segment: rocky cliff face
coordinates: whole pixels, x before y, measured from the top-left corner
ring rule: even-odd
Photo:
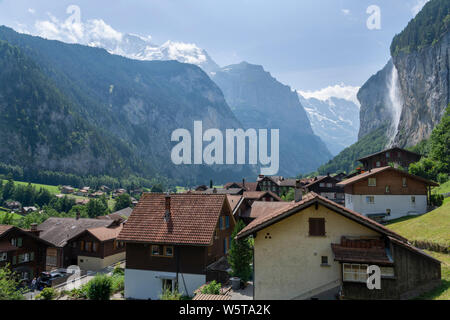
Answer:
[[[429,138],[433,129],[440,121],[450,100],[450,32],[449,30],[439,42],[435,44],[411,53],[400,53],[393,57],[393,61],[398,71],[398,78],[404,102],[397,134],[393,143],[403,146],[411,146],[416,144],[422,140]]]
[[[212,78],[222,90],[229,105],[240,122],[247,128],[280,129],[280,175],[289,176],[295,176],[301,173],[310,172],[314,170],[321,164],[326,162],[331,156],[324,143],[313,132],[307,115],[299,100],[298,95],[287,86],[280,83],[260,66],[244,62],[239,64],[225,67],[213,74]]]
[[[388,145],[396,145],[402,147],[407,147],[415,145],[421,141],[430,137],[432,130],[440,121],[450,100],[450,2],[442,0],[431,0],[400,34],[396,35],[391,46],[391,52],[392,58],[385,68],[369,79],[359,91],[358,98],[361,104],[359,139],[387,124]]]

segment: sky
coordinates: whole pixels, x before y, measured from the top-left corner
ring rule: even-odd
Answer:
[[[80,6],[81,20],[101,19],[113,30],[150,37],[155,44],[162,44],[168,40],[193,43],[202,48],[221,66],[247,61],[254,64],[260,64],[278,80],[307,95],[322,98],[331,95],[354,98],[358,88],[385,65],[390,58],[389,49],[393,36],[401,31],[428,0],[250,0],[69,0],[0,0],[0,25],[6,25],[18,31],[32,32],[37,23],[44,23],[56,18],[62,21],[68,18],[67,8],[71,5]]]

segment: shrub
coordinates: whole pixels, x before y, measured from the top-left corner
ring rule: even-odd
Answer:
[[[88,283],[87,292],[87,298],[90,300],[109,300],[112,293],[112,282],[111,278],[105,275],[97,275]]]
[[[57,294],[54,288],[45,288],[34,298],[37,300],[52,300],[56,298]]]
[[[5,265],[7,266],[0,268],[0,300],[20,300],[24,299],[23,293],[23,289],[17,289],[19,285],[14,273],[9,269],[9,265]]]
[[[444,200],[444,196],[440,194],[432,194],[430,198],[431,205],[439,207],[442,206]]]
[[[116,274],[111,277],[112,283],[112,292],[115,293],[119,292],[124,290],[124,275]]]
[[[160,296],[159,295],[160,300],[180,300],[182,299],[182,295],[178,292],[178,288],[173,291],[169,288],[165,288]]]
[[[202,294],[206,294],[219,295],[220,293],[221,288],[221,284],[216,282],[215,280],[211,282],[202,287],[201,292]]]
[[[231,247],[228,256],[228,261],[230,265],[232,270],[231,275],[235,277],[239,277],[244,284],[251,279],[252,275],[252,270],[251,265],[253,257],[252,246],[249,238],[237,240],[235,238],[238,233],[245,227],[245,225],[242,220],[239,220],[236,225],[234,230],[232,234],[232,238]]]
[[[112,274],[113,276],[118,275],[124,275],[124,267],[123,269],[120,265],[120,263],[117,263],[114,268]]]
[[[441,184],[442,184],[446,183],[449,179],[449,178],[448,174],[444,173],[439,173],[437,176],[437,181]]]
[[[88,285],[86,284],[81,287],[82,288],[77,288],[73,289],[68,293],[69,297],[76,300],[87,299],[87,293]]]

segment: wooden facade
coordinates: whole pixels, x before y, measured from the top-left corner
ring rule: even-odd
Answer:
[[[421,159],[421,155],[414,153],[404,149],[398,148],[392,148],[357,160],[363,164],[365,170],[368,170],[387,166],[392,163],[396,165],[404,168],[408,168],[410,164],[417,162]]]

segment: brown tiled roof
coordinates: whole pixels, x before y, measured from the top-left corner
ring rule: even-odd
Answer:
[[[255,191],[253,192],[244,192],[243,197],[249,199],[259,199],[263,198],[266,194],[268,194],[278,201],[283,201],[279,196],[274,193],[270,191]]]
[[[0,236],[4,234],[4,233],[8,231],[12,228],[14,227],[10,225],[0,225]]]
[[[234,211],[239,203],[241,201],[242,197],[241,195],[227,195],[227,198],[230,205],[232,211]]]
[[[432,181],[427,180],[421,177],[413,175],[401,170],[394,168],[390,166],[386,166],[386,167],[377,168],[373,169],[370,170],[350,178],[339,183],[336,185],[343,186],[350,185],[373,176],[379,173],[387,171],[394,171],[402,174],[409,177],[409,178],[417,180],[431,186],[439,186],[438,184]]]
[[[231,296],[229,295],[220,295],[204,294],[200,294],[202,293],[198,294],[192,299],[195,300],[231,300]]]
[[[123,225],[121,225],[115,228],[109,228],[103,227],[88,229],[87,232],[88,232],[98,239],[98,240],[102,242],[110,240],[116,239],[123,228]]]
[[[281,180],[279,184],[282,187],[295,187],[296,185],[296,179],[283,179],[285,180]]]
[[[241,214],[241,217],[255,219],[266,215],[274,212],[274,211],[282,209],[292,205],[292,203],[290,202],[282,202],[284,201],[276,202],[254,201],[250,209]]]
[[[383,153],[388,152],[395,150],[401,150],[401,151],[415,155],[419,157],[421,157],[423,156],[419,154],[408,150],[397,147],[393,147],[393,148],[388,149],[375,153],[371,154],[357,160],[360,161],[361,163],[361,161],[372,157]]]
[[[117,239],[121,241],[151,243],[157,243],[203,245],[210,245],[223,205],[226,203],[226,195],[214,194],[172,194],[170,199],[171,217],[169,222],[165,222],[164,218],[165,214],[165,194],[156,194],[144,193],[122,230]]]
[[[108,215],[102,216],[98,216],[97,219],[106,220],[127,220],[131,214],[132,212],[132,208],[129,207],[112,213]]]
[[[394,263],[388,257],[385,248],[352,248],[346,247],[336,244],[331,244],[332,250],[334,254],[335,260],[340,262],[361,263],[370,263],[386,265],[391,265]]]
[[[292,214],[317,202],[327,207],[332,210],[341,214],[351,219],[383,234],[405,241],[406,239],[376,222],[368,218],[367,217],[342,206],[313,192],[310,192],[304,196],[302,200],[298,202],[289,202],[290,205],[280,209],[275,209],[272,212],[258,218],[253,221],[242,230],[237,236],[239,238],[245,237],[274,223]]]

